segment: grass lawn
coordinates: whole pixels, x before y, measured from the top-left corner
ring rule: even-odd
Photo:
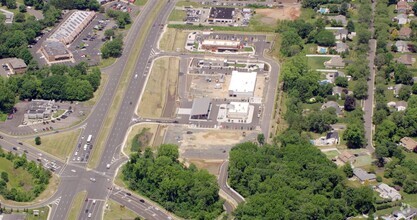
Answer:
[[[58,133],[46,136],[42,136],[41,139],[41,145],[35,145],[35,141],[34,138],[25,140],[25,142],[31,145],[36,147],[41,150],[53,155],[63,160],[67,159],[66,158],[74,148],[76,146],[78,138],[80,134],[81,130],[77,129],[78,130],[74,130],[66,132]]]
[[[60,109],[56,111],[53,115],[54,118],[56,118],[60,116],[65,113],[66,110]]]
[[[299,18],[297,19],[303,20],[307,22],[310,22],[311,23],[315,21],[315,18],[318,14],[313,9],[309,8],[303,8],[302,6],[301,10],[301,14]]]
[[[142,117],[151,118],[157,118],[162,116],[168,96],[175,96],[177,88],[178,75],[179,67],[179,59],[171,57],[169,58],[161,58],[155,61],[145,89],[145,91],[140,102],[137,114]]]
[[[330,151],[327,151],[323,152],[329,160],[330,160],[338,156],[339,155],[338,151],[334,150]]]
[[[183,21],[183,20],[186,16],[186,12],[184,10],[180,10],[174,9],[170,15],[168,19],[170,21]]]
[[[7,189],[15,188],[19,190],[26,191],[30,191],[35,184],[34,184],[32,176],[25,170],[21,168],[15,169],[13,167],[13,162],[10,161],[5,158],[0,158],[0,173],[4,172],[8,173],[9,181],[7,184]],[[19,183],[23,183],[23,187],[21,184]]]
[[[136,213],[125,207],[121,207],[121,204],[118,203],[111,199],[107,201],[108,207],[105,209],[104,214],[104,220],[126,219],[133,219],[138,216],[136,214]]]
[[[378,216],[382,216],[392,214],[392,212],[396,210],[400,210],[400,207],[396,206],[394,207],[381,210],[378,210],[374,213]]]
[[[4,114],[0,113],[0,122],[3,122],[7,120],[7,114]]]
[[[49,211],[50,210],[49,207],[45,206],[45,207],[33,209],[28,210],[28,214],[27,212],[25,220],[47,220]],[[37,210],[39,211],[39,215],[38,216],[34,216],[33,214],[33,210]]]
[[[97,139],[96,147],[94,148],[90,159],[88,165],[89,168],[93,168],[96,167],[100,157],[106,141],[108,137],[113,124],[114,124],[117,114],[119,111],[128,83],[130,83],[131,76],[133,72],[136,65],[137,58],[138,58],[145,42],[147,34],[150,30],[152,26],[154,21],[164,5],[165,5],[165,2],[159,0],[156,6],[143,25],[141,34],[139,34],[132,46],[133,46],[130,54],[128,54],[130,58],[125,66],[124,72],[121,77],[111,104],[112,106],[106,116],[106,118],[101,128],[100,133]]]
[[[168,51],[177,51],[178,48],[179,50],[180,51],[185,51],[185,45],[188,34],[188,33],[184,31],[171,28],[168,28],[162,37],[159,43],[159,47],[161,50]]]
[[[100,84],[99,88],[95,91],[93,95],[94,95],[93,98],[87,101],[86,100],[86,105],[90,106],[94,106],[96,102],[97,102],[101,95],[103,91],[108,80],[108,75],[106,74],[102,74],[101,77]]]
[[[325,69],[324,62],[325,62],[331,59],[330,57],[308,57],[308,65],[312,70],[319,69]]]
[[[402,203],[403,202],[405,203],[408,204],[413,207],[417,207],[417,194],[410,194],[404,193],[401,189],[401,194],[403,197]]]
[[[87,193],[86,191],[84,191],[77,193],[77,194],[74,198],[71,204],[71,208],[69,213],[68,220],[74,220],[78,219],[78,217],[81,212],[82,207],[85,201],[85,200]]]
[[[192,2],[188,0],[184,1],[180,1],[176,3],[176,6],[180,7],[187,6],[191,6],[195,8],[200,7],[201,7],[205,6],[200,3],[196,2]]]
[[[405,159],[407,160],[411,160],[417,163],[417,155],[416,153],[412,153],[402,150],[404,151],[402,151],[405,156],[406,156]]]
[[[133,139],[137,134],[141,134],[144,135],[143,129],[149,129],[145,131],[148,134],[152,134],[151,137],[149,137],[147,145],[142,147],[141,150],[142,150],[146,147],[151,146],[149,147],[153,146],[153,141],[155,137],[155,133],[157,132],[158,126],[159,125],[153,124],[146,125],[140,124],[136,125],[135,125],[129,133],[128,136],[126,146],[124,149],[124,152],[128,155],[130,155],[132,151],[132,147]],[[142,137],[138,139],[141,139],[143,142],[143,137]],[[148,135],[145,136],[148,137]]]
[[[142,6],[146,4],[148,0],[137,0],[133,3],[138,6]]]
[[[101,68],[99,69],[107,67],[113,64],[116,60],[116,58],[112,57],[105,59],[101,59],[100,65],[97,67]]]

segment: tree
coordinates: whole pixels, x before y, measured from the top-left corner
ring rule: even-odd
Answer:
[[[336,123],[337,121],[337,117],[334,109],[330,108],[325,110],[311,113],[307,116],[306,121],[307,129],[314,132],[318,133],[322,133],[331,129],[330,125]]]
[[[25,15],[23,13],[19,12],[20,13],[16,13],[14,17],[14,21],[20,23],[25,22]]]
[[[40,145],[41,143],[41,139],[38,135],[36,138],[35,136],[35,143],[36,145]]]
[[[316,35],[315,39],[317,43],[318,44],[322,46],[330,47],[335,45],[335,39],[333,33],[327,30],[322,30]]]
[[[111,57],[120,57],[122,53],[123,49],[123,40],[119,37],[111,41],[109,41],[104,44],[101,49],[102,54],[102,58],[105,59]]]
[[[106,31],[105,29],[104,36],[109,39],[111,38],[114,38],[115,36],[115,31],[112,29],[107,29]]]
[[[363,125],[363,124],[356,123],[352,123],[348,125],[346,130],[343,135],[343,139],[347,141],[347,146],[350,148],[360,148],[364,146],[365,142],[365,137],[364,135],[365,131]]]
[[[338,86],[342,87],[347,88],[348,84],[348,80],[347,77],[343,77],[339,76],[335,78],[335,84]]]
[[[348,178],[351,178],[353,175],[353,170],[349,162],[345,164],[342,169],[345,174]]]
[[[414,3],[412,9],[415,15],[417,15],[417,3]]]
[[[26,6],[24,5],[19,5],[19,12],[24,13],[27,11],[26,8]]]
[[[1,172],[1,178],[4,182],[8,183],[6,182],[10,182],[9,181],[8,173],[6,172]]]
[[[413,94],[417,94],[417,82],[415,83],[414,83],[411,89]]]
[[[402,86],[399,91],[398,98],[402,100],[406,101],[410,98],[411,94],[411,88],[412,87],[404,85],[406,86]]]
[[[344,2],[340,5],[339,14],[343,15],[347,15],[349,7],[348,3]]]
[[[347,24],[347,27],[348,33],[355,32],[355,26],[353,21],[351,20],[349,20]]]
[[[265,139],[264,135],[265,134],[261,133],[257,135],[257,140],[260,145],[264,145]]]
[[[413,177],[409,177],[404,181],[403,186],[404,192],[408,193],[409,194],[416,194],[417,192],[417,183],[416,185],[417,178]]]
[[[344,104],[344,109],[347,111],[351,111],[355,110],[356,106],[356,100],[353,96],[347,95],[349,96],[346,96]]]
[[[395,77],[395,82],[398,84],[402,84],[411,85],[412,83],[412,79],[413,75],[409,69],[403,64],[397,64],[394,69],[395,73],[394,75]]]
[[[294,47],[300,49],[302,48],[302,40],[300,36],[296,33],[293,31],[289,31],[282,33],[282,41],[280,50],[283,55],[289,57],[296,55],[295,50],[294,52]]]
[[[16,0],[5,0],[6,4],[6,7],[9,9],[16,9],[17,7]]]

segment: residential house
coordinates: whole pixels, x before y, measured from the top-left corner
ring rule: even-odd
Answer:
[[[413,139],[409,137],[404,137],[400,139],[400,143],[399,145],[404,147],[407,150],[411,152],[413,152],[417,147],[417,141],[416,141]]]
[[[376,180],[376,175],[374,174],[369,173],[366,171],[360,168],[354,168],[353,171],[354,175],[358,178],[358,180],[362,183],[366,181],[372,181]]]
[[[327,79],[332,83],[334,83],[336,78],[340,76],[340,77],[344,77],[345,76],[343,72],[339,71],[334,71],[336,72],[331,72],[327,74],[326,75],[326,79]]]
[[[336,52],[340,53],[347,52],[349,49],[348,45],[345,43],[341,42],[337,42],[335,48],[333,48],[337,51]]]
[[[339,135],[337,131],[330,131],[332,132],[328,132],[326,135],[326,141],[330,143],[332,143],[336,145],[338,145],[340,143],[340,139]]]
[[[327,54],[328,50],[328,47],[326,47],[318,46],[317,49],[317,53],[322,54]]]
[[[409,39],[412,32],[411,28],[407,27],[401,27],[401,28],[398,33],[398,36],[399,38],[404,40]]]
[[[337,115],[341,115],[342,113],[342,107],[338,105],[338,103],[334,101],[329,101],[325,103],[321,106],[321,110],[323,110],[329,108],[333,108],[337,111],[335,111]]]
[[[342,41],[342,40],[347,39],[348,35],[348,33],[347,29],[337,29],[334,33],[336,41],[337,40]]]
[[[325,67],[328,68],[343,68],[345,67],[345,63],[343,59],[339,56],[337,57],[333,57],[328,61],[324,62]]]
[[[398,97],[399,96],[399,92],[404,85],[402,84],[396,84],[393,88],[393,92],[395,97]]]
[[[411,8],[406,1],[402,0],[400,0],[399,2],[398,0],[396,7],[397,13],[408,13],[408,12]]]
[[[340,86],[336,86],[332,88],[332,95],[337,96],[335,95],[339,96],[339,100],[342,95],[343,94],[347,95],[348,93],[349,95],[349,92],[347,88],[339,87]]]
[[[347,20],[345,16],[343,15],[338,15],[336,16],[330,16],[329,15],[328,20],[333,21],[335,21],[342,24],[344,26],[348,25],[347,24]]]
[[[396,59],[397,63],[399,63],[409,66],[413,65],[413,63],[417,60],[410,54],[404,54],[400,56],[400,57]]]
[[[403,53],[408,52],[409,52],[408,45],[409,44],[405,41],[400,40],[398,41],[395,42],[396,49],[397,47],[397,52]]]
[[[401,195],[397,190],[392,187],[391,187],[384,183],[381,183],[374,187],[374,189],[381,195],[379,196],[385,199],[389,199],[392,201],[397,201],[402,199]]]
[[[417,83],[417,77],[413,77],[412,80],[413,85],[415,83]]]
[[[410,21],[407,15],[405,14],[400,14],[398,15],[393,19],[397,21],[399,25],[404,25],[410,22]]]
[[[356,157],[354,155],[347,151],[344,152],[338,156],[338,159],[344,163],[350,163],[354,162]]]
[[[399,101],[395,102],[391,101],[392,102],[388,102],[387,105],[387,106],[392,108],[396,108],[397,111],[405,111],[407,107],[407,102],[403,101]]]
[[[393,213],[393,217],[395,217],[395,220],[413,220],[417,215],[417,209],[413,208],[406,208],[406,209],[399,211],[394,211]]]
[[[330,12],[329,8],[321,7],[320,6],[319,10],[317,10],[318,13],[323,14],[329,14]]]

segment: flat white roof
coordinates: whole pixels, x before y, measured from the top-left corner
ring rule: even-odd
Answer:
[[[51,36],[50,38],[56,39],[61,41],[66,44],[73,40],[87,25],[89,21],[93,19],[95,15],[95,11],[75,11],[67,18]]]
[[[248,113],[249,109],[249,102],[231,102],[228,107],[228,112],[231,113],[242,113],[244,114]]]
[[[240,45],[240,41],[223,40],[204,40],[202,43],[202,45],[207,46],[229,46],[238,47]]]
[[[255,89],[256,80],[257,74],[256,72],[243,72],[233,71],[232,74],[231,80],[229,86],[229,91],[233,91],[235,93],[249,93],[247,92],[253,93]]]

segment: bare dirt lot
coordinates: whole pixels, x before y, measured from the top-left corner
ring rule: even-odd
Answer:
[[[263,22],[269,24],[275,24],[279,20],[293,20],[297,19],[300,15],[301,14],[301,10],[300,5],[296,5],[292,6],[286,6],[282,8],[276,8],[260,9],[256,9],[256,14],[263,16],[259,19]]]

